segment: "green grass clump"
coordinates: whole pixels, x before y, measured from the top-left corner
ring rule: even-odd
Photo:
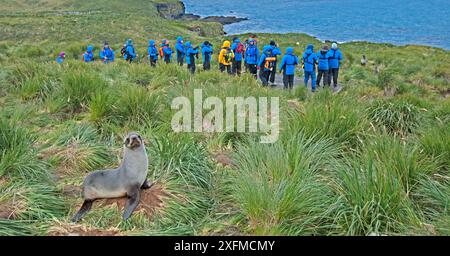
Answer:
[[[421,114],[418,108],[415,106],[406,102],[401,102],[378,100],[373,103],[367,110],[367,114],[371,121],[377,126],[391,134],[401,136],[405,136],[410,133],[414,132],[419,125],[421,120]]]
[[[106,88],[107,84],[99,77],[93,74],[82,72],[69,72],[64,75],[62,80],[62,84],[57,96],[65,99],[64,106],[71,112],[78,112],[87,109],[92,98],[94,97],[95,93]]]
[[[443,168],[449,170],[450,162],[450,144],[448,141],[450,137],[450,129],[447,125],[441,124],[430,128],[424,132],[420,137],[420,144],[423,149],[425,154],[432,158],[437,162],[440,163]]]
[[[327,215],[333,202],[333,198],[322,174],[333,172],[337,165],[336,158],[340,152],[330,140],[317,138],[309,138],[301,132],[273,145],[262,146],[257,143],[244,144],[237,148],[235,160],[238,168],[235,173],[232,186],[233,196],[246,219],[247,219],[249,232],[261,235],[304,235],[319,234],[323,232],[329,220]]]
[[[24,180],[37,180],[48,179],[49,177],[48,167],[46,163],[37,158],[36,152],[33,148],[33,143],[35,139],[26,129],[21,127],[17,123],[9,121],[2,117],[0,117],[0,177],[5,175]]]

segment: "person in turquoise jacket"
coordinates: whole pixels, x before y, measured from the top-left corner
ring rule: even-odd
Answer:
[[[178,37],[176,42],[175,47],[177,58],[177,63],[181,66],[183,66],[184,62],[184,59],[186,54],[186,50],[183,44],[183,39],[182,37]]]
[[[148,50],[147,50],[149,62],[151,67],[155,67],[158,59],[158,54],[159,56],[158,50],[155,44],[155,41],[153,40],[149,40],[149,43]]]
[[[245,50],[245,63],[249,72],[253,75],[256,80],[257,77],[257,73],[258,67],[257,67],[259,59],[259,50],[254,39],[251,37],[248,41],[248,45]]]
[[[137,56],[137,55],[134,48],[132,39],[129,39],[127,42],[127,47],[126,45],[124,56],[124,60],[125,60],[130,63],[134,61]]]
[[[321,50],[317,52],[318,60],[318,71],[317,82],[316,84],[319,88],[322,77],[323,77],[323,82],[324,88],[327,83],[328,85],[329,62],[329,47],[325,44]]]
[[[288,47],[285,54],[282,59],[280,66],[280,70],[283,74],[283,80],[284,88],[287,89],[292,89],[294,85],[295,67],[299,64],[299,60],[297,56],[295,55],[294,54],[294,50],[292,47]]]
[[[60,64],[64,63],[65,57],[65,52],[60,52],[57,58],[56,57],[56,61],[59,65]]]
[[[278,55],[281,55],[282,53],[277,44],[274,40],[271,40],[270,43],[270,45],[272,49],[272,53],[275,58],[275,61],[273,69],[270,71],[269,76],[269,81],[272,85],[273,84],[275,83],[276,71],[277,65]]]
[[[239,38],[234,38],[231,48],[234,53],[235,57],[233,60],[232,67],[232,73],[236,75],[240,75],[241,73],[242,67],[242,63],[244,51],[244,45],[241,43]]]
[[[94,60],[93,48],[95,48],[91,45],[88,45],[87,47],[87,51],[83,54],[82,58],[83,62],[93,62]]]
[[[328,81],[328,85],[331,86],[331,80],[333,80],[333,84],[334,88],[336,88],[338,84],[338,77],[339,73],[340,63],[343,59],[343,55],[338,47],[337,43],[333,43],[330,51],[329,52],[329,68]]]
[[[103,63],[108,64],[106,63],[114,62],[115,56],[114,57],[114,52],[109,46],[108,42],[105,42],[103,47],[99,54],[100,58],[103,62]]]
[[[259,76],[263,85],[263,86],[267,86],[269,83],[269,78],[270,74],[274,68],[275,63],[276,65],[275,58],[275,57],[273,53],[273,48],[269,45],[267,45],[263,47],[263,52],[259,60],[258,65],[258,66],[260,70]]]
[[[193,48],[190,42],[189,41],[185,43],[186,53],[186,61],[188,68],[191,72],[193,74],[194,74],[196,70],[196,66],[195,61],[198,56],[199,50],[198,52],[198,47]]]
[[[168,64],[171,62],[173,52],[171,47],[170,46],[170,42],[168,40],[164,39],[162,40],[161,49],[161,55],[165,63]]]
[[[309,78],[311,78],[311,83],[312,91],[315,92],[316,88],[316,80],[315,65],[317,61],[317,55],[313,52],[315,47],[311,44],[309,44],[306,49],[302,56],[302,61],[304,68],[304,82],[306,87],[308,84]]]
[[[203,69],[206,70],[210,70],[213,51],[213,47],[211,43],[209,41],[205,41],[201,46],[202,53]]]

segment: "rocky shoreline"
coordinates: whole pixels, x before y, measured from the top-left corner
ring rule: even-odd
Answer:
[[[243,18],[232,16],[209,16],[202,18],[201,16],[194,14],[186,13],[185,4],[181,1],[173,3],[159,3],[155,4],[155,5],[160,16],[167,19],[182,20],[196,21],[197,20],[205,22],[215,22],[219,23],[223,25],[227,25],[243,21],[249,18]]]

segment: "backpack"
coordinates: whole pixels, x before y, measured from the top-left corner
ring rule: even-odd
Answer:
[[[338,50],[333,50],[333,56],[328,59],[336,59],[336,51]]]
[[[230,63],[232,60],[232,52],[230,48],[229,47],[226,51],[225,56],[224,54],[224,58],[225,62]]]
[[[236,49],[236,53],[239,53],[240,54],[244,52],[244,45],[241,43],[239,43]]]
[[[160,57],[164,57],[164,49],[168,46],[163,46],[159,48],[159,53]]]
[[[305,58],[303,58],[304,62],[309,64],[313,65],[315,64],[311,62],[310,63],[309,58],[312,54],[311,52],[311,54],[307,54]]]
[[[271,71],[274,69],[277,58],[274,55],[273,57],[272,51],[269,51],[268,57],[267,55],[265,59],[265,63],[264,65],[265,69],[267,69]]]
[[[121,56],[124,56],[126,50],[126,46],[122,48],[121,49]]]

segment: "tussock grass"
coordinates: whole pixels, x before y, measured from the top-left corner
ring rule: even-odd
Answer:
[[[284,141],[273,145],[263,146],[255,142],[242,145],[236,150],[236,162],[238,169],[233,180],[233,196],[248,221],[249,232],[261,235],[300,235],[321,233],[330,224],[327,215],[333,202],[333,198],[329,187],[327,187],[320,172],[332,172],[339,152],[335,145],[328,139],[309,138],[302,132]]]
[[[44,162],[37,158],[35,150],[33,148],[33,142],[35,139],[27,130],[21,127],[16,122],[11,122],[0,116],[0,177],[6,175],[23,180],[36,180],[49,179],[48,165]]]
[[[389,133],[394,134],[400,136],[405,136],[410,133],[414,132],[419,125],[421,120],[421,114],[418,108],[415,106],[406,102],[402,102],[388,101],[378,100],[373,103],[367,110],[367,114],[371,121],[376,125]]]

